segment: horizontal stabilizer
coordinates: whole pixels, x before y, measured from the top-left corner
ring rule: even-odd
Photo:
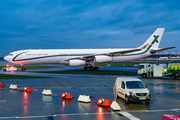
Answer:
[[[160,52],[171,49],[176,48],[175,45],[174,47],[162,48],[163,49],[153,50],[154,49],[150,50],[151,55],[152,54]]]

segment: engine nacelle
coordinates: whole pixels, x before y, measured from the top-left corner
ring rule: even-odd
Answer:
[[[87,63],[83,60],[69,60],[69,66],[73,67],[78,66],[85,65]]]
[[[104,54],[104,56],[102,55],[100,56],[95,56],[95,62],[98,63],[108,62],[112,62],[113,60],[113,58],[109,56],[105,56]]]

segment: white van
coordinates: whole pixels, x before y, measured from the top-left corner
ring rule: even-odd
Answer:
[[[148,105],[151,99],[151,95],[149,91],[146,87],[144,83],[140,79],[132,77],[117,77],[115,84],[116,88],[116,98],[120,97],[126,101],[126,103],[135,102],[145,101]]]

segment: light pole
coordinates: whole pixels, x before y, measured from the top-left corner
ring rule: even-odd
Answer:
[[[165,58],[166,56],[166,51],[165,53]]]

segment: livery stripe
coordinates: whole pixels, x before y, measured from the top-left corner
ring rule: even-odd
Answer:
[[[62,56],[82,56],[93,55],[91,54],[73,54],[69,55],[53,55],[47,56],[37,57],[24,59],[13,60],[13,61],[17,61],[30,60],[38,59],[45,58],[53,57]],[[23,53],[22,52],[22,54],[23,54]]]
[[[77,54],[63,55],[54,55],[46,56],[38,57],[23,59],[15,60],[18,56],[28,52],[30,51],[25,51],[27,52],[23,52],[15,56],[12,61],[16,61],[31,60],[38,59],[51,57],[64,56],[81,56],[94,55],[92,54]],[[143,54],[149,51],[149,50],[155,42],[158,43],[158,42],[157,38],[160,36],[155,36],[154,34],[154,39],[151,44],[152,45],[149,45],[147,49],[144,51],[140,53],[133,54],[121,55],[122,56],[127,56],[138,55]]]
[[[15,59],[20,55],[24,53],[30,52],[28,51],[20,53],[14,57],[12,61],[17,61]]]

